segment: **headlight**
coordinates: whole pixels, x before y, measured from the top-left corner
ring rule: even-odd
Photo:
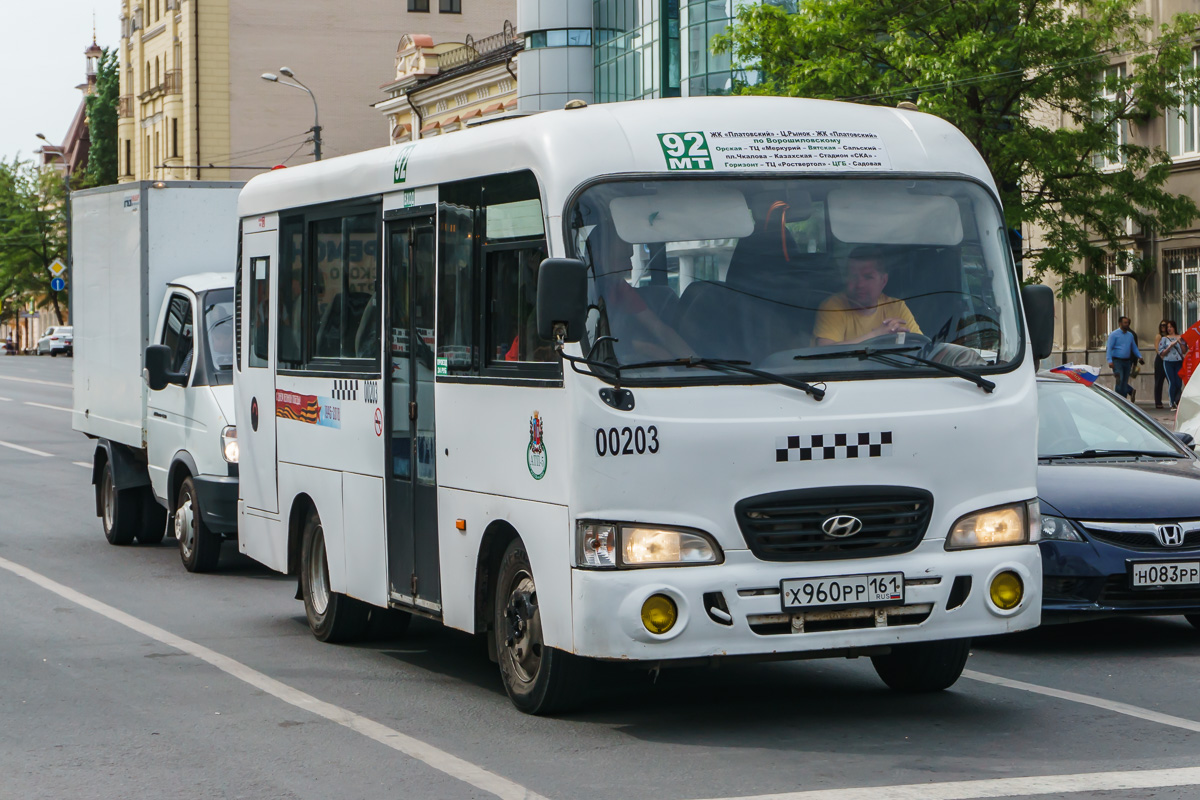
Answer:
[[[577,524],[576,566],[588,568],[600,568],[678,566],[721,563],[722,559],[720,548],[709,535],[697,530],[673,528],[660,528],[629,524],[580,520]]]
[[[225,460],[230,463],[238,463],[239,457],[239,447],[237,439],[237,432],[235,426],[226,426],[222,431],[221,437],[222,447],[222,454]]]
[[[946,541],[945,548],[949,550],[1021,544],[1035,540],[1041,524],[1037,500],[986,509],[964,517],[955,523]]]
[[[1064,518],[1046,515],[1041,518],[1039,541],[1060,541],[1083,542],[1083,538],[1069,521]]]

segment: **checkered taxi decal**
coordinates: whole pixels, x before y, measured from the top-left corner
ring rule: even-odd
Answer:
[[[874,432],[796,435],[776,437],[776,462],[831,460],[890,457],[893,451],[893,435],[891,431]]]
[[[352,401],[357,400],[359,389],[359,380],[334,380],[331,398],[337,400],[348,400]]]

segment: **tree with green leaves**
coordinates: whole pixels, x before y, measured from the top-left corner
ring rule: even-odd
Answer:
[[[97,65],[97,80],[94,92],[86,97],[85,104],[89,130],[89,147],[85,183],[90,186],[101,186],[116,183],[118,179],[118,139],[117,135],[118,119],[119,86],[118,59],[116,50],[104,48]]]
[[[1138,0],[883,0],[799,0],[744,7],[717,46],[752,67],[756,82],[738,87],[741,93],[812,97],[887,105],[907,101],[958,126],[979,150],[1000,188],[1008,224],[1018,230],[1027,225],[1040,231],[1039,244],[1023,252],[1035,281],[1056,275],[1063,298],[1082,292],[1111,303],[1112,291],[1093,269],[1076,270],[1076,263],[1097,264],[1109,253],[1119,253],[1129,217],[1147,232],[1163,233],[1188,225],[1200,213],[1190,197],[1170,193],[1167,186],[1171,163],[1165,149],[1133,141],[1130,132],[1168,109],[1178,109],[1197,92],[1198,80],[1191,61],[1200,15],[1182,14],[1156,28]],[[1143,261],[1135,274],[1148,275],[1155,267]]]
[[[17,311],[31,301],[38,308],[51,307],[55,313],[59,324],[64,324],[63,305],[58,293],[49,290],[50,274],[48,269],[54,258],[66,257],[65,192],[62,177],[57,171],[37,168],[30,162],[15,158],[9,162],[0,158],[0,313],[16,321]]]

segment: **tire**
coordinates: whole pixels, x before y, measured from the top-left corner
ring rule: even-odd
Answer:
[[[330,643],[349,642],[363,637],[368,629],[371,607],[362,602],[331,590],[322,525],[316,510],[311,510],[305,522],[302,538],[300,587],[309,626],[314,636],[320,641]]]
[[[584,698],[589,663],[576,655],[544,645],[536,589],[528,556],[521,541],[515,539],[507,548],[497,570],[493,608],[493,630],[500,673],[507,694],[516,708],[525,713],[539,715],[565,711],[578,706]]]
[[[167,512],[156,500],[153,495],[153,490],[147,487],[142,498],[142,516],[137,537],[138,543],[142,545],[156,545],[162,542],[166,534]]]
[[[132,543],[137,532],[137,524],[140,520],[139,489],[116,490],[112,467],[107,461],[101,471],[100,482],[97,489],[100,496],[101,518],[105,537],[111,545],[124,546]]]
[[[924,693],[941,691],[953,685],[963,673],[969,653],[970,639],[956,639],[943,641],[917,643],[893,646],[891,654],[881,656],[872,656],[872,663],[879,677],[893,690],[911,693]]]
[[[173,519],[174,532],[178,542],[181,559],[187,571],[194,573],[212,572],[218,564],[222,540],[220,536],[211,532],[205,524],[199,512],[199,504],[193,480],[190,476],[185,478],[178,491]]]
[[[57,353],[53,350],[49,350],[49,355],[53,358],[57,356]]]
[[[1195,628],[1200,629],[1200,613],[1195,614],[1190,614],[1184,615],[1187,622],[1191,624]]]

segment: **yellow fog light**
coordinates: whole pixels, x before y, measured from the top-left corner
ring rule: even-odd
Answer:
[[[677,621],[678,615],[676,604],[670,597],[660,594],[655,594],[646,599],[642,606],[641,617],[645,627],[650,633],[661,634],[668,632]]]
[[[996,575],[991,582],[990,595],[992,602],[999,608],[1006,611],[1015,608],[1021,601],[1023,597],[1023,583],[1021,579],[1015,572],[1005,571]]]

